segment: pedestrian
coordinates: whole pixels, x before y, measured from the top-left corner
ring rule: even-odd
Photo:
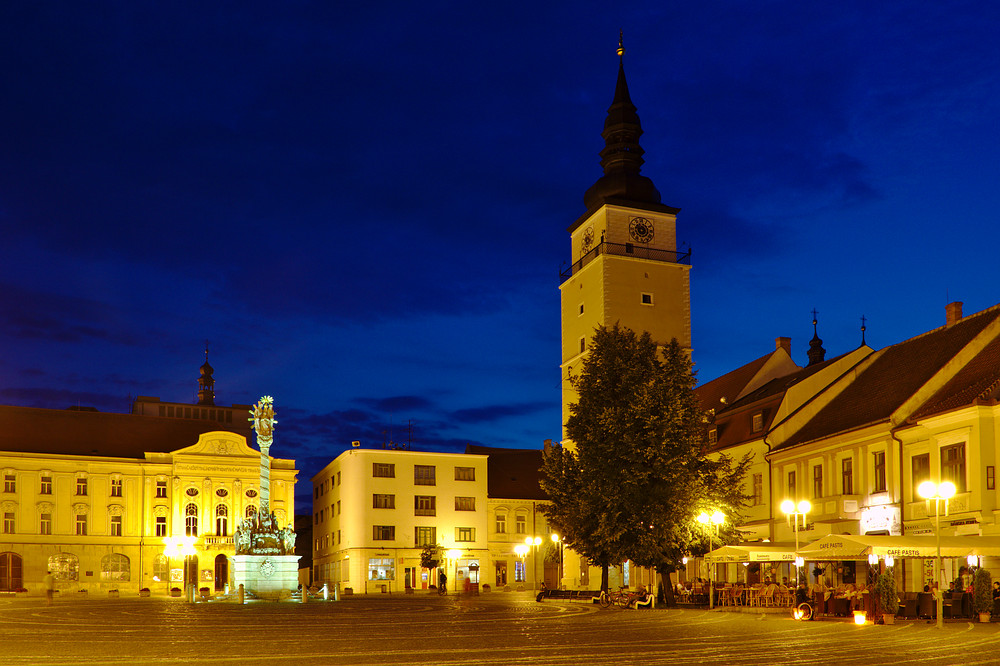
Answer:
[[[536,596],[536,602],[541,602],[546,595],[547,589],[545,584],[543,580],[540,585],[540,590]]]
[[[446,587],[447,580],[447,576],[444,570],[440,570],[439,575],[439,582],[440,590],[443,591],[442,593],[446,592],[447,588]]]
[[[54,590],[54,577],[49,569],[44,577],[43,581],[45,588],[47,604],[51,606],[53,602]]]

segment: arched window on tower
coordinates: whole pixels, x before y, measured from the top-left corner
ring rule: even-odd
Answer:
[[[228,536],[228,509],[226,505],[221,504],[216,507],[215,515],[216,513],[216,536]]]
[[[194,503],[189,503],[185,509],[185,536],[198,536],[198,506]]]

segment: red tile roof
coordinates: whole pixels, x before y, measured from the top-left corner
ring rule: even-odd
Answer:
[[[736,398],[756,375],[775,352],[771,352],[728,373],[699,386],[695,390],[700,400],[704,411],[713,409],[717,411]],[[726,398],[727,403],[722,403],[721,398]]]

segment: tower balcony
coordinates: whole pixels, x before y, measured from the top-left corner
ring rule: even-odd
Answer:
[[[629,257],[660,262],[690,265],[691,255],[691,248],[684,253],[675,251],[652,248],[642,244],[626,243],[616,243],[604,241],[597,245],[577,261],[564,271],[560,271],[560,285],[601,254]]]

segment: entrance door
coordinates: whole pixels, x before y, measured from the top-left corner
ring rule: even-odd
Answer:
[[[215,573],[214,579],[215,581],[215,591],[218,592],[224,590],[225,586],[229,579],[228,568],[228,559],[223,553],[216,556],[214,565]]]
[[[22,582],[22,559],[18,554],[11,552],[0,553],[0,591],[15,591],[23,587]]]
[[[507,585],[507,561],[496,561],[495,563],[496,581],[496,587],[501,589]]]

